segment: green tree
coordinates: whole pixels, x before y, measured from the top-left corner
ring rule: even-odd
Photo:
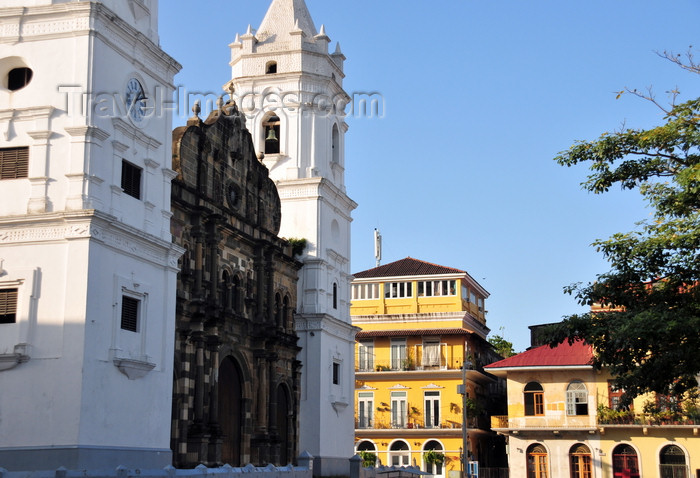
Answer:
[[[578,142],[555,158],[559,164],[567,166],[583,164],[589,167],[590,174],[582,187],[598,195],[617,185],[625,189],[637,189],[653,210],[653,218],[639,223],[636,231],[616,234],[606,240],[598,240],[593,244],[610,263],[611,270],[598,276],[594,283],[569,285],[565,291],[575,296],[580,304],[587,306],[598,304],[604,307],[585,314],[573,315],[548,330],[550,345],[582,338],[596,349],[594,366],[609,368],[625,391],[627,400],[647,391],[679,395],[696,387],[700,364],[700,98],[677,104],[678,91],[673,91],[668,108],[657,102],[650,90],[647,94],[625,89],[622,93],[630,93],[650,101],[663,111],[663,123],[659,126],[644,130],[629,129],[603,134],[596,140]],[[686,57],[665,53],[661,55],[694,73],[700,73],[700,69],[690,50]]]
[[[503,336],[499,335],[494,335],[487,340],[492,345],[494,349],[498,354],[504,358],[507,358],[515,354],[512,343],[506,340]]]

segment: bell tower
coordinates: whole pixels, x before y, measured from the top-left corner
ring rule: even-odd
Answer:
[[[173,244],[170,232],[171,131],[172,115],[168,105],[174,89],[173,78],[181,66],[158,47],[157,0],[4,0],[0,9],[0,205],[0,467],[10,470],[67,469],[107,469],[122,465],[129,467],[162,467],[171,463],[170,437],[177,260],[183,250]]]
[[[267,167],[278,188],[282,205],[281,237],[306,240],[306,248],[300,258],[304,265],[300,273],[295,325],[302,351],[298,357],[302,365],[302,383],[300,411],[300,448],[315,456],[314,473],[321,476],[348,474],[348,458],[353,455],[354,417],[353,397],[354,385],[354,329],[350,319],[350,247],[351,213],[358,205],[347,196],[345,184],[345,135],[348,129],[344,110],[350,99],[343,88],[345,58],[338,44],[329,51],[331,40],[323,25],[317,30],[304,0],[273,0],[259,28],[255,31],[250,27],[230,45],[232,53],[232,81],[225,87],[234,92],[241,110],[245,115],[260,159]]]

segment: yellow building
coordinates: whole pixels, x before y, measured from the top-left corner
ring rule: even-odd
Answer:
[[[461,453],[464,441],[462,424],[464,404],[467,410],[468,460],[479,462],[481,467],[505,466],[504,443],[489,427],[488,413],[498,401],[495,397],[503,393],[503,382],[483,372],[483,366],[499,358],[485,339],[487,335],[485,301],[490,294],[465,271],[407,258],[399,261],[355,274],[352,289],[351,313],[353,324],[362,329],[356,336],[356,426],[355,435],[356,451],[372,451],[383,465],[415,465],[428,472],[444,476],[461,470]],[[459,390],[466,382],[467,398],[464,402]]]
[[[577,478],[683,478],[700,477],[700,423],[696,404],[683,410],[676,401],[652,396],[637,397],[630,410],[618,411],[618,401],[622,392],[614,388],[611,375],[605,370],[595,370],[591,364],[593,349],[582,342],[571,344],[565,342],[554,349],[544,345],[487,366],[488,371],[507,380],[508,416],[492,417],[492,428],[508,438],[510,476],[528,478],[570,477]]]

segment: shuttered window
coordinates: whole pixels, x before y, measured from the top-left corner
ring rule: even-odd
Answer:
[[[121,187],[125,193],[137,199],[141,199],[141,183],[142,169],[126,161],[122,161]]]
[[[28,178],[29,147],[19,147],[17,148],[0,148],[0,180],[24,178]]]
[[[121,322],[121,329],[133,332],[138,332],[139,300],[127,296],[123,296],[122,299]]]
[[[16,322],[17,300],[18,296],[18,289],[0,289],[0,324],[10,324]]]

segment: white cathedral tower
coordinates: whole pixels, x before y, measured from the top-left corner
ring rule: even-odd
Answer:
[[[338,46],[329,54],[330,40],[323,25],[318,32],[303,0],[273,0],[257,32],[250,27],[230,45],[232,52],[232,85],[241,110],[248,115],[248,126],[260,156],[277,185],[282,203],[282,222],[280,236],[290,239],[305,239],[308,245],[301,259],[304,265],[300,273],[296,325],[302,349],[299,359],[302,363],[302,384],[300,410],[300,448],[315,456],[314,474],[323,476],[348,474],[348,458],[353,455],[354,433],[354,329],[350,317],[350,240],[351,212],[358,206],[347,195],[344,180],[345,157],[344,139],[347,128],[343,113],[350,99],[343,89],[344,57]]]
[[[162,467],[171,463],[170,440],[176,276],[180,248],[173,245],[170,230],[171,132],[173,77],[181,67],[158,47],[157,0],[2,0],[0,8],[0,273],[0,467],[10,470],[67,469],[107,469],[122,465],[129,467]]]

